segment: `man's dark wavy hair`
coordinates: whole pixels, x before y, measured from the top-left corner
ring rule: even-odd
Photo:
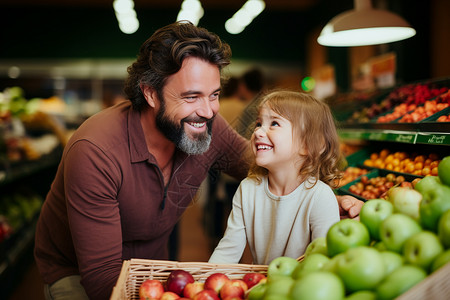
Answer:
[[[127,70],[129,75],[125,82],[124,91],[128,99],[132,102],[133,108],[140,111],[148,105],[142,93],[140,85],[143,84],[153,88],[161,100],[162,90],[166,81],[169,76],[178,72],[182,65],[183,60],[187,57],[197,57],[217,66],[220,71],[230,63],[231,55],[231,50],[228,44],[224,42],[215,34],[203,28],[197,27],[191,23],[186,21],[180,21],[161,28],[154,32],[154,34],[143,43],[140,49],[137,59]]]

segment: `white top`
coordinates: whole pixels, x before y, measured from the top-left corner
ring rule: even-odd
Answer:
[[[247,242],[252,253],[253,263],[268,265],[275,257],[286,256],[297,258],[302,255],[311,241],[318,237],[326,236],[329,228],[340,219],[338,203],[332,189],[322,181],[318,181],[314,188],[305,188],[312,185],[305,181],[290,194],[278,197],[269,191],[267,177],[264,177],[260,185],[255,180],[247,178],[242,181],[233,198],[233,207],[228,219],[227,228],[223,237],[215,249],[209,260],[210,263],[217,263],[232,264],[239,263]]]

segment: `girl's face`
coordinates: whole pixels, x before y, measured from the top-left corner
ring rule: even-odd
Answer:
[[[266,105],[261,108],[258,119],[256,121],[255,129],[252,135],[252,147],[255,157],[257,165],[265,168],[272,172],[278,170],[288,167],[292,167],[299,158],[298,153],[298,148],[293,140],[293,130],[292,123],[285,118],[277,114]]]

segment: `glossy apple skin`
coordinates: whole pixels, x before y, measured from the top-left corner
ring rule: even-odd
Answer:
[[[220,291],[220,297],[221,299],[230,298],[244,298],[244,295],[248,288],[246,283],[243,280],[239,279],[233,279],[228,281],[223,285],[223,286]]]
[[[180,296],[177,294],[173,292],[167,291],[165,292],[164,292],[159,300],[171,300],[180,299]]]
[[[340,300],[344,299],[345,294],[345,290],[344,285],[342,281],[336,274],[329,272],[318,271],[309,274],[302,278],[298,280],[296,280],[290,292],[291,299],[326,300]]]
[[[416,233],[422,231],[421,227],[415,220],[410,217],[406,215],[394,213],[388,217],[381,223],[380,230],[380,234],[381,240],[384,244],[388,250],[400,253],[402,254],[403,246],[407,239]]]
[[[174,270],[168,276],[166,284],[167,290],[175,293],[181,296],[183,295],[183,291],[187,283],[191,283],[195,281],[194,280],[193,276],[188,272],[183,270]]]
[[[375,289],[377,295],[377,299],[383,300],[388,299],[393,299],[402,294],[415,285],[427,277],[426,271],[419,267],[411,265],[403,265],[395,270],[384,278],[380,283]]]
[[[247,285],[248,289],[252,288],[254,286],[258,283],[261,282],[259,281],[266,278],[266,276],[264,274],[256,272],[252,272],[250,273],[246,273],[243,278],[243,280]]]
[[[371,239],[376,241],[380,240],[379,228],[383,220],[393,213],[394,207],[392,203],[386,200],[382,199],[373,199],[365,202],[361,209],[360,214],[360,220],[367,228],[369,232]]]
[[[196,281],[195,282],[187,283],[183,291],[183,295],[184,297],[192,299],[195,295],[196,294],[201,291],[204,290],[204,282]]]
[[[201,291],[194,296],[193,300],[220,300],[219,296],[217,294],[214,290],[206,289],[202,291]]]
[[[370,239],[370,235],[368,230],[364,224],[359,221],[352,219],[343,219],[331,226],[327,234],[326,238],[327,240],[328,256],[332,257],[347,250],[348,249],[359,246],[365,246],[369,245]]]
[[[438,237],[435,233],[428,231],[423,231],[414,235],[407,240],[404,245],[403,250],[403,255],[405,259],[405,263],[415,265],[420,267],[428,271],[436,257],[444,251],[444,249]]]
[[[211,290],[215,291],[216,294],[219,294],[221,289],[226,282],[230,280],[225,274],[221,273],[214,273],[209,276],[208,277],[205,281],[204,289],[207,290]]]
[[[151,300],[160,299],[164,292],[164,288],[162,283],[159,280],[147,279],[141,285],[139,289],[139,294],[140,300]]]
[[[269,263],[267,272],[267,276],[268,278],[272,278],[278,276],[291,276],[296,267],[297,267],[299,263],[296,259],[289,257],[285,256],[281,256],[274,259]]]
[[[446,249],[450,249],[450,209],[445,212],[442,215],[439,221],[438,226],[437,232],[442,244]]]
[[[342,257],[338,262],[337,273],[344,283],[347,292],[355,292],[361,290],[371,290],[385,277],[385,266],[384,261],[378,250],[367,246],[360,246],[358,247],[352,248],[343,253]]]

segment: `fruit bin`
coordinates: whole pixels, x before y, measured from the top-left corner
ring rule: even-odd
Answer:
[[[121,272],[112,293],[110,300],[126,300],[139,299],[139,288],[143,281],[147,279],[154,279],[164,281],[167,279],[171,271],[178,269],[182,269],[191,273],[195,280],[200,281],[204,281],[211,274],[219,272],[225,274],[231,279],[241,279],[247,273],[254,272],[258,272],[266,274],[268,265],[240,264],[214,264],[203,262],[183,262],[159,260],[132,259],[123,261]],[[301,260],[302,258],[297,259]]]

